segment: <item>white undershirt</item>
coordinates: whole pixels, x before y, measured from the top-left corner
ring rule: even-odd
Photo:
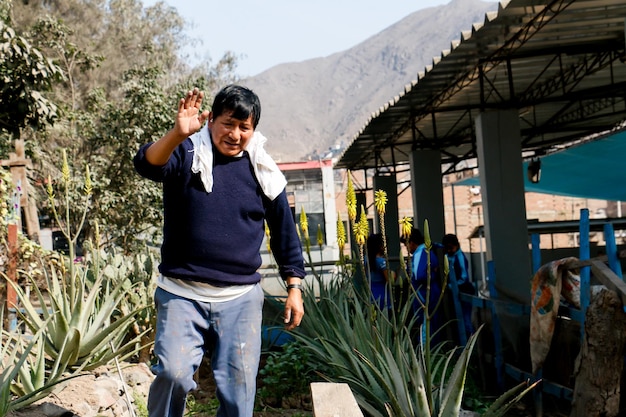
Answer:
[[[233,300],[245,294],[253,288],[256,284],[242,285],[237,285],[221,287],[214,286],[207,283],[202,282],[178,279],[159,275],[157,279],[157,286],[162,289],[172,294],[182,297],[203,302],[224,302]]]

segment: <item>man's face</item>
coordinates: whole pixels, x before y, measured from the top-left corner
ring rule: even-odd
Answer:
[[[247,120],[242,120],[231,117],[232,112],[228,113],[224,113],[214,118],[211,112],[209,119],[209,128],[211,132],[213,142],[218,151],[223,155],[232,157],[240,154],[246,147],[254,133],[254,129],[252,119],[252,114]]]

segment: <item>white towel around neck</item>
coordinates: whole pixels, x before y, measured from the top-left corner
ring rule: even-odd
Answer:
[[[253,166],[254,173],[265,195],[273,201],[285,188],[287,181],[275,162],[265,150],[263,146],[267,140],[260,132],[255,131],[246,148]],[[207,123],[197,132],[190,137],[194,147],[194,155],[191,169],[193,173],[200,173],[201,179],[207,192],[212,192],[213,184],[213,155],[212,142]]]

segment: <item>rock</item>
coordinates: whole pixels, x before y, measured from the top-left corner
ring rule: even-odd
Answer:
[[[146,403],[150,384],[154,378],[147,365],[143,364],[122,364],[121,368],[124,379],[124,384],[120,379],[116,367],[106,368],[99,368],[87,374],[69,380],[58,385],[50,395],[30,406],[7,414],[8,417],[70,417],[74,416],[87,417],[105,416],[110,417],[129,417],[129,407],[124,389],[126,386],[129,391],[128,399],[134,403],[138,398]],[[135,404],[132,404],[133,409],[137,408]]]

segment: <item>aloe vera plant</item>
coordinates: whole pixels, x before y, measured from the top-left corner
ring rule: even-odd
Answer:
[[[98,224],[94,224],[95,236],[93,241],[86,241],[87,254],[82,261],[75,262],[75,244],[86,219],[92,193],[92,186],[88,166],[83,186],[82,209],[78,226],[71,228],[71,188],[78,186],[71,176],[66,154],[63,152],[62,178],[59,182],[65,209],[62,217],[56,210],[56,198],[51,179],[47,181],[47,191],[51,208],[59,227],[69,242],[69,257],[61,257],[60,262],[49,262],[42,266],[46,290],[41,290],[31,276],[27,275],[34,292],[36,303],[31,302],[31,297],[17,283],[7,280],[17,293],[20,305],[19,314],[25,325],[34,333],[43,328],[44,351],[54,365],[56,372],[89,370],[105,364],[115,358],[124,359],[138,350],[138,343],[144,333],[138,334],[128,342],[127,337],[137,315],[149,307],[140,306],[131,311],[119,312],[127,291],[132,291],[134,285],[129,283],[124,268],[114,268],[116,255],[99,250],[100,238]]]
[[[317,298],[312,285],[305,285],[305,317],[298,332],[293,332],[294,337],[309,351],[309,366],[317,370],[321,377],[332,382],[344,382],[349,384],[360,406],[367,415],[378,417],[430,416],[435,417],[456,417],[460,414],[470,358],[480,333],[480,328],[470,339],[464,348],[456,348],[445,352],[443,343],[431,347],[433,336],[430,331],[430,318],[439,305],[429,306],[429,295],[421,305],[425,312],[424,323],[417,323],[412,308],[417,296],[415,290],[411,291],[405,304],[391,314],[380,310],[376,303],[371,303],[367,292],[355,289],[351,273],[347,273],[319,286]],[[524,383],[514,387],[499,398],[484,412],[483,417],[499,417],[536,386]],[[349,217],[356,235],[354,241],[361,246],[367,233],[360,229],[356,220],[356,208],[350,181],[346,198]],[[384,216],[385,195],[378,193],[376,205],[379,216]],[[428,251],[430,240],[427,221],[423,232]],[[401,224],[404,236],[412,227],[404,218]],[[413,336],[418,327],[421,335],[417,343]],[[355,257],[363,258],[362,246]],[[341,272],[355,270],[340,267]],[[444,261],[444,276],[448,267]],[[430,258],[427,254],[428,264],[430,269]],[[350,262],[342,257],[341,262]]]
[[[52,266],[47,272],[46,279],[48,290],[45,295],[37,286],[33,285],[38,304],[44,308],[37,309],[22,288],[10,282],[15,289],[21,304],[20,317],[29,329],[34,332],[44,327],[45,353],[60,365],[65,364],[67,368],[76,371],[93,369],[110,361],[117,356],[122,359],[136,352],[135,344],[140,340],[140,335],[128,342],[123,342],[135,317],[144,307],[137,309],[129,314],[112,321],[112,317],[125,295],[125,283],[122,279],[112,288],[104,282],[104,275],[100,274],[91,287],[86,289],[86,276],[88,268],[82,273],[81,278],[70,282],[63,279],[63,272]]]
[[[344,382],[349,384],[361,408],[369,416],[416,416],[457,417],[460,413],[470,358],[480,331],[474,334],[463,349],[459,348],[446,352],[443,344],[434,346],[428,362],[422,344],[415,345],[411,337],[411,329],[416,323],[412,321],[410,306],[402,310],[398,321],[390,320],[364,297],[358,296],[351,287],[352,283],[348,277],[330,282],[320,289],[320,296],[316,299],[310,286],[305,287],[305,303],[306,319],[302,323],[299,331],[292,334],[309,353],[309,366],[318,370],[321,377],[332,382]],[[488,417],[500,417],[535,386],[524,383],[515,387],[496,400],[482,416]],[[429,385],[425,378],[432,378]]]
[[[3,366],[0,375],[0,417],[4,416],[9,412],[20,408],[26,404],[22,397],[15,398],[12,394],[12,385],[22,367],[26,362],[30,353],[41,334],[41,331],[35,334],[28,345],[20,349],[20,346],[5,339],[5,335],[3,330],[2,345],[0,349]]]
[[[57,384],[74,377],[74,375],[64,375],[58,368],[51,370],[46,369],[42,335],[45,329],[41,329],[27,338],[21,335],[4,331],[1,332],[0,353],[2,360],[2,369],[0,373],[0,417],[4,417],[9,412],[21,409],[47,396]]]

